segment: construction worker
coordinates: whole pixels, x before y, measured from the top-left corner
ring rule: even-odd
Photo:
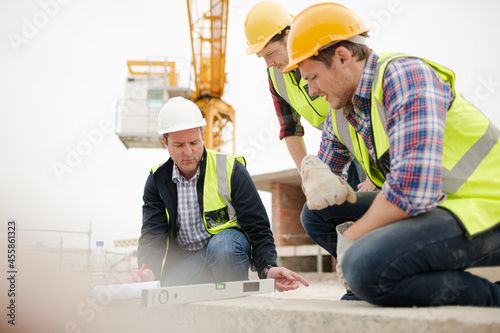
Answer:
[[[301,117],[305,118],[311,125],[321,130],[328,110],[328,103],[320,96],[310,96],[307,81],[302,78],[299,70],[293,70],[289,72],[283,72],[288,63],[287,46],[287,39],[292,18],[292,14],[280,4],[272,1],[264,1],[256,5],[248,12],[245,22],[245,32],[248,46],[247,55],[255,54],[266,61],[269,80],[269,85],[276,113],[280,123],[280,131],[279,136],[280,140],[284,139],[288,150],[299,172],[302,159],[307,153],[303,137],[304,129],[300,122]],[[345,176],[352,187],[362,191],[373,191],[375,187],[366,176],[360,164],[355,159],[353,163],[347,162],[348,170]]]
[[[134,282],[160,280],[164,286],[248,280],[250,263],[255,266],[260,278],[276,278],[276,289],[281,292],[298,288],[298,281],[307,286],[307,281],[299,275],[283,267],[277,267],[277,256],[274,241],[265,209],[258,193],[245,167],[244,159],[205,149],[202,136],[205,120],[196,104],[181,97],[173,97],[163,106],[159,115],[159,132],[170,156],[168,161],[152,169],[145,184],[142,227],[138,250],[138,266],[147,265],[141,276],[137,269],[130,274]]]
[[[330,217],[326,221],[312,216],[304,223],[308,234],[331,253],[337,248],[338,260],[337,271],[341,281],[362,299],[382,306],[430,306],[455,304],[459,305],[500,306],[500,285],[464,271],[467,267],[500,266],[500,133],[496,126],[455,90],[453,72],[445,67],[419,57],[397,53],[376,54],[366,45],[368,28],[354,12],[336,3],[321,3],[308,7],[294,18],[288,38],[288,51],[290,62],[285,71],[298,67],[303,77],[308,80],[310,93],[324,96],[334,110],[326,118],[322,148],[333,152],[324,163],[313,155],[305,157],[301,168],[308,204],[321,209],[321,214]],[[354,154],[374,184],[382,188],[380,192],[358,192],[354,194],[336,178],[350,154]],[[323,185],[327,191],[317,191]]]

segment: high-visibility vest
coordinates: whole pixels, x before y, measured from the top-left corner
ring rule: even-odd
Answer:
[[[310,124],[322,131],[324,119],[326,118],[329,104],[324,97],[315,96],[313,100],[309,95],[307,87],[307,81],[301,78],[297,84],[293,71],[285,74],[271,66],[268,70],[274,89],[288,104],[294,108],[296,112],[306,119]]]
[[[243,157],[237,157],[206,149],[207,153],[204,176],[203,197],[203,220],[206,230],[211,234],[216,234],[221,231],[233,227],[239,228],[236,212],[231,202],[231,186],[230,182],[234,164],[238,161],[245,165],[247,165]],[[165,255],[163,259],[161,272],[163,273],[169,247],[170,238],[172,237],[173,226],[175,226],[175,221],[170,221],[171,214],[166,206],[165,208],[167,219],[167,223],[170,227],[170,233],[167,237],[167,241]],[[152,168],[154,174],[161,165]]]
[[[432,67],[443,80],[449,83],[453,94],[455,98],[447,113],[443,144],[442,176],[443,192],[447,194],[447,198],[440,206],[449,210],[459,217],[467,235],[471,236],[487,230],[500,223],[500,130],[476,108],[455,91],[454,83],[456,75],[449,69],[422,58],[414,57],[423,60]],[[389,170],[389,142],[387,134],[387,125],[382,96],[382,83],[385,70],[389,62],[400,57],[413,57],[408,55],[397,53],[383,53],[377,62],[372,85],[371,98],[371,118],[376,161],[371,160],[368,150],[362,138],[347,121],[342,114],[332,112],[332,122],[335,132],[344,145],[352,152],[361,163],[366,173],[377,186],[382,186],[386,174]]]

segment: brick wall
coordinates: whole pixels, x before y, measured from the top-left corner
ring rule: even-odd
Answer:
[[[271,183],[272,205],[272,230],[275,238],[276,246],[298,245],[315,244],[308,236],[301,225],[300,218],[301,211],[306,199],[300,187],[286,184],[273,182]]]

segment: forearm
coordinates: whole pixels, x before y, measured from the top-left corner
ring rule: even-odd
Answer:
[[[297,136],[293,135],[295,136],[289,136],[285,137],[285,142],[288,150],[300,174],[300,167],[302,159],[307,155],[307,152],[304,141],[302,136]]]
[[[372,231],[400,220],[410,217],[410,215],[391,203],[383,196],[382,192],[379,192],[372,204],[366,213],[348,229],[344,232],[344,236],[352,240],[356,240],[366,234]]]

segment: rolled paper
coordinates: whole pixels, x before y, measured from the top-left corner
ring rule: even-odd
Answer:
[[[98,297],[105,297],[112,300],[121,300],[141,298],[142,290],[150,289],[161,288],[160,281],[152,281],[148,282],[143,282],[122,284],[108,285],[99,285],[93,288],[93,296]]]

